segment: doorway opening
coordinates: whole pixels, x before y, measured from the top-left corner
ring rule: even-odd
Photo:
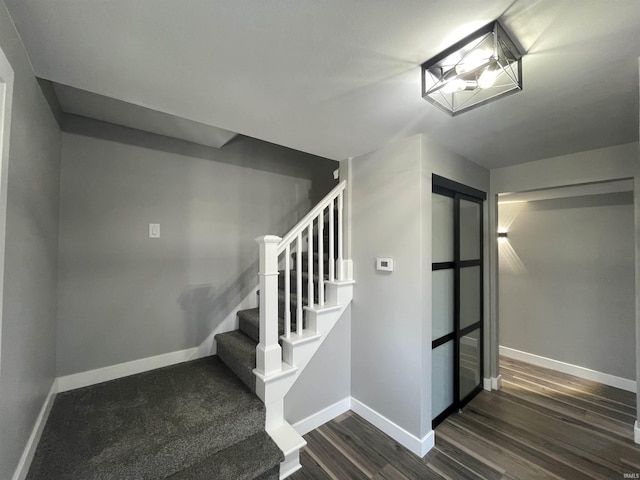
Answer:
[[[623,179],[500,195],[498,199],[498,231],[505,233],[498,240],[498,299],[500,354],[504,358],[518,360],[630,391],[636,392],[635,319],[635,256],[633,179]],[[499,369],[511,373],[504,360]]]

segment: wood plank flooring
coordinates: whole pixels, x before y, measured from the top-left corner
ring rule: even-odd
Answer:
[[[503,389],[497,392],[482,392],[461,412],[452,415],[436,428],[436,445],[422,460],[353,412],[348,412],[306,435],[308,445],[301,452],[302,469],[291,476],[291,480],[362,479],[387,480],[471,479],[504,480],[525,479],[607,479],[640,478],[640,446],[633,443],[633,425],[635,418],[635,394],[532,365],[501,357]]]

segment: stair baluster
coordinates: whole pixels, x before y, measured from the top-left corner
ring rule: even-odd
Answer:
[[[335,258],[334,245],[335,241],[334,226],[334,213],[335,199],[332,199],[329,208],[329,233],[328,237],[329,239],[329,279],[331,282],[335,281]]]
[[[338,278],[340,281],[344,281],[346,276],[344,270],[343,245],[343,206],[344,202],[343,195],[343,191],[340,191],[338,198],[338,265],[339,267]]]
[[[285,319],[284,334],[287,339],[291,338],[290,337],[291,329],[291,316],[290,293],[290,260],[291,254],[290,245],[287,245],[285,251],[285,276],[284,280],[285,286],[284,321]]]

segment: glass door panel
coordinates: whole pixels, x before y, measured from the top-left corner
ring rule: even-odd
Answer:
[[[481,379],[480,350],[481,337],[479,328],[460,338],[459,371],[459,400],[461,401],[480,386]]]
[[[432,420],[443,412],[454,403],[454,385],[452,381],[454,377],[454,341],[452,340],[433,349],[432,356],[433,367],[432,382]]]
[[[450,197],[434,193],[432,196],[432,250],[433,262],[452,262],[454,259],[454,199]]]
[[[454,332],[454,269],[433,270],[432,279],[432,341]]]
[[[480,204],[476,202],[460,199],[459,204],[460,247],[460,261],[473,260],[479,260],[481,255],[481,237],[480,233],[481,227],[481,217]]]
[[[459,270],[460,280],[460,303],[459,307],[460,323],[460,330],[479,322],[482,318],[481,303],[481,266],[464,267]]]

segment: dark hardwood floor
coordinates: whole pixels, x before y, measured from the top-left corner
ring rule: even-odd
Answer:
[[[460,412],[452,415],[436,428],[436,445],[422,460],[354,413],[348,412],[306,435],[308,445],[300,452],[303,469],[290,476],[294,480],[319,479],[364,479],[387,480],[424,479],[607,479],[640,478],[640,446],[633,443],[633,425],[635,418],[635,394],[506,358],[501,358],[502,390],[497,392],[482,392]]]

